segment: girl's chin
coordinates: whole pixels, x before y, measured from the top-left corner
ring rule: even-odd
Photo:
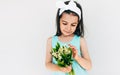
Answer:
[[[70,34],[67,33],[62,34],[65,36],[69,36],[73,34],[68,33]]]

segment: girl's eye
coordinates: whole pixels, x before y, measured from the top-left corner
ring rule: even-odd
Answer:
[[[70,25],[74,27],[75,26],[77,25]]]
[[[63,23],[63,25],[68,25],[65,23]]]

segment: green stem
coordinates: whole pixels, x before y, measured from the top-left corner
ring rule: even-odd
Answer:
[[[75,75],[75,73],[73,69],[73,67],[70,73],[69,71],[69,75]]]

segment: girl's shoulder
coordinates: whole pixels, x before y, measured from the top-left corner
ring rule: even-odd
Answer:
[[[84,37],[80,37],[80,41],[82,42],[86,40],[85,39]]]
[[[47,38],[47,42],[49,43],[52,42],[52,36],[51,36]]]
[[[81,37],[80,40],[81,45],[86,45],[86,43],[87,43],[85,38],[83,37]]]
[[[49,37],[48,36],[47,41],[51,42],[53,38],[56,38],[58,36],[54,35]]]

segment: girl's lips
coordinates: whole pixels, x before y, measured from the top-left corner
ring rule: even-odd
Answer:
[[[66,31],[65,31],[67,33],[71,33]]]
[[[69,33],[71,32],[65,31],[63,32]]]

